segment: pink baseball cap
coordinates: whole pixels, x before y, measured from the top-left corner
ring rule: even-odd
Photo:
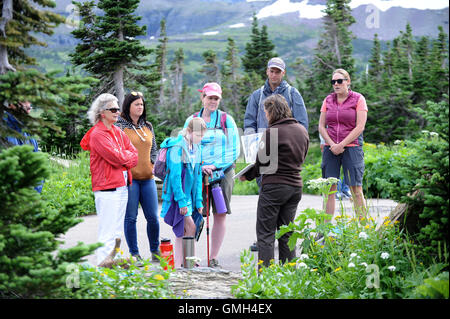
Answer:
[[[199,89],[198,91],[203,93],[207,96],[217,96],[220,98],[222,98],[221,93],[222,95],[222,90],[219,84],[215,83],[216,82],[211,82],[205,84],[202,89]]]

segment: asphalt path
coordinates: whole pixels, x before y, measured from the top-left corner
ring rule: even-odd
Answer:
[[[227,216],[226,233],[224,240],[218,259],[223,269],[238,272],[240,271],[240,255],[243,250],[248,249],[252,243],[256,240],[256,211],[258,199],[258,195],[242,196],[233,195],[231,201],[232,214]],[[60,248],[66,248],[75,246],[79,241],[88,244],[97,243],[97,234],[98,220],[96,215],[82,217],[83,221],[68,231],[61,239],[63,243]],[[397,204],[393,200],[379,199],[368,199],[367,202],[371,216],[381,222]],[[137,222],[138,245],[142,258],[151,258],[148,240],[146,234],[146,221],[140,207]],[[297,208],[297,215],[307,208],[322,209],[322,198],[318,196],[304,194]],[[196,256],[201,259],[200,266],[207,266],[207,251],[206,218],[205,219],[205,225],[199,241],[195,243]],[[174,243],[175,237],[171,227],[166,224],[162,218],[160,218],[160,238],[170,238]],[[347,199],[341,202],[346,212],[351,214],[352,210],[352,202]],[[122,243],[121,247],[124,252],[124,257],[129,257],[128,248],[124,237],[122,235]],[[91,255],[86,257],[87,262],[95,266],[96,260],[95,255]],[[210,215],[210,230],[212,230],[214,217]],[[275,242],[275,256],[278,257],[277,246]],[[158,209],[161,210],[161,204]]]

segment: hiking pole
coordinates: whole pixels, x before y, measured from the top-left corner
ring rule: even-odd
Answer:
[[[210,252],[209,247],[209,192],[208,188],[209,184],[209,176],[206,174],[205,173],[204,180],[204,185],[206,189],[206,215],[207,219],[206,224],[207,244],[207,253],[208,267],[210,267],[210,263],[209,252]]]

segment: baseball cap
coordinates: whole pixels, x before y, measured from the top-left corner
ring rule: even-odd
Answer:
[[[221,93],[222,95],[222,91],[220,85],[214,82],[210,82],[205,84],[202,89],[199,89],[198,91],[203,93],[207,96],[217,96],[220,98],[222,98]]]
[[[281,71],[285,71],[285,65],[284,61],[280,58],[278,57],[274,57],[269,60],[267,67],[268,68],[274,67],[280,69]]]

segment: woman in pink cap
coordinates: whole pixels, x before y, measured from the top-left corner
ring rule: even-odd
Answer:
[[[209,266],[214,267],[220,267],[217,258],[225,235],[226,227],[226,216],[231,213],[230,201],[234,185],[234,162],[239,156],[240,152],[239,133],[235,122],[232,116],[218,109],[222,96],[222,91],[220,85],[214,82],[204,84],[202,89],[197,91],[201,92],[202,109],[188,118],[185,123],[185,128],[193,117],[201,117],[205,121],[208,130],[201,142],[202,150],[202,171],[204,175],[212,176],[223,175],[223,178],[218,182],[223,194],[223,198],[226,206],[219,210],[212,195],[212,186],[204,187],[203,196],[203,213],[206,214],[207,198],[206,194],[208,190],[208,199],[212,206],[213,210],[214,221],[211,233],[211,251],[209,259]],[[226,213],[220,213],[226,208]]]

